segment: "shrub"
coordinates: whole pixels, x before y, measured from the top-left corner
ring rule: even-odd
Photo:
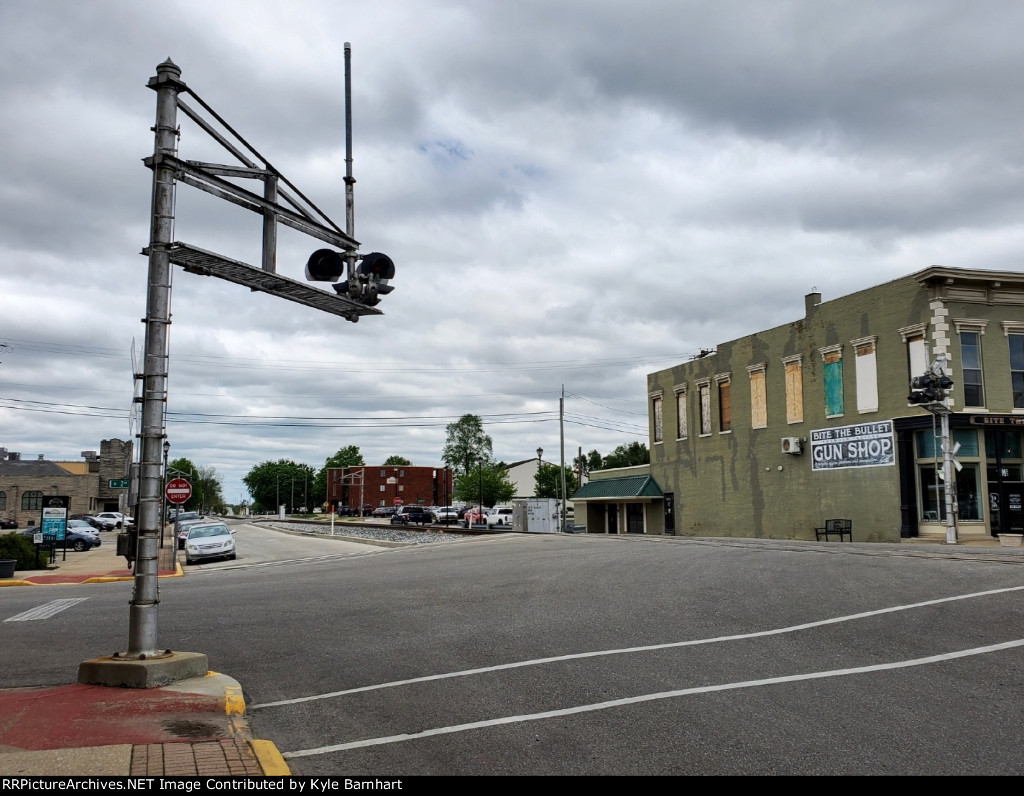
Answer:
[[[0,534],[0,559],[17,559],[16,569],[34,569],[36,560],[35,546],[31,537],[23,534],[14,533]]]

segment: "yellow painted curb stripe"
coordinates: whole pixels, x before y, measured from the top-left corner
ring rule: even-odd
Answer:
[[[246,708],[241,688],[233,686],[229,686],[225,688],[225,710],[227,715],[244,715]]]
[[[273,742],[264,740],[251,740],[250,745],[263,771],[266,776],[291,776],[291,772],[283,757]]]

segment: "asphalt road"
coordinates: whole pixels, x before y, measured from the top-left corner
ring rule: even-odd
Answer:
[[[160,645],[208,653],[211,667],[241,681],[254,733],[275,742],[296,774],[372,775],[959,774],[1024,774],[1024,558],[957,548],[857,544],[589,536],[501,536],[364,553],[302,550],[270,560],[244,553],[267,531],[241,526],[238,561],[190,569],[188,577],[161,583]],[[0,686],[73,682],[78,661],[125,647],[130,583],[60,587],[59,596],[89,598],[43,621],[5,624],[1,620],[54,597],[53,589],[0,589]]]

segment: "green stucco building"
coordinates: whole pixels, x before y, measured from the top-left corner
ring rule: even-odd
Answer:
[[[942,459],[938,420],[933,414],[907,402],[911,379],[942,357],[954,385],[947,397],[952,441],[958,444],[954,516],[960,541],[1024,530],[1024,457],[1024,273],[932,268],[825,303],[817,292],[806,296],[804,319],[720,344],[715,351],[647,376],[651,464],[645,497],[628,495],[635,485],[612,472],[601,474],[602,485],[573,497],[577,506],[585,506],[588,531],[713,536],[816,539],[814,530],[830,518],[851,519],[854,541],[892,541],[921,536],[945,536],[944,482],[939,475]]]

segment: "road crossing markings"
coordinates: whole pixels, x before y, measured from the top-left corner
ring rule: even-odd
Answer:
[[[499,671],[581,659],[644,652],[774,636],[908,610],[975,598],[1022,591],[1024,586],[997,589],[942,598],[905,605],[895,606],[780,628],[741,634],[625,648],[591,651],[529,660],[387,682],[321,694],[250,705],[249,710],[283,706],[420,683],[475,675]]]
[[[497,726],[535,721],[609,709],[642,703],[693,695],[803,681],[862,674],[939,663],[1024,646],[1024,638],[1003,643],[909,660],[851,668],[683,689],[637,696],[563,709],[505,717],[425,730],[418,732],[362,740],[303,750],[281,753],[285,759],[313,756],[399,742],[481,729]]]
[[[5,622],[28,621],[47,619],[89,598],[83,597],[81,598],[72,598],[58,599],[21,613],[4,620]]]

